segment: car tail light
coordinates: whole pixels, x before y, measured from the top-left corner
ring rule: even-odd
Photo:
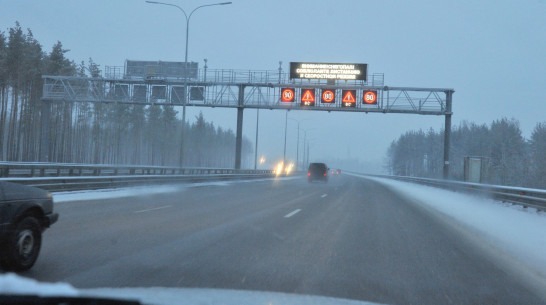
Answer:
[[[310,174],[312,173],[308,172],[308,176],[312,175]]]
[[[325,176],[327,176],[327,173],[322,174]]]

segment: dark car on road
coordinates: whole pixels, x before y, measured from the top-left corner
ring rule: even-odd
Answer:
[[[51,193],[41,189],[24,185],[2,181],[0,181],[0,266],[5,270],[22,271],[30,269],[37,260],[41,246],[43,231],[57,221],[58,217],[58,213],[53,213],[53,201]]]
[[[311,182],[315,180],[328,181],[328,167],[323,163],[310,163],[307,176],[308,176],[308,181]]]

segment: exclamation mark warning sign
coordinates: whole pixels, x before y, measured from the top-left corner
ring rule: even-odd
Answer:
[[[342,90],[342,107],[356,107],[356,90]]]
[[[301,105],[304,106],[314,106],[315,102],[315,90],[313,89],[302,89],[301,101]]]

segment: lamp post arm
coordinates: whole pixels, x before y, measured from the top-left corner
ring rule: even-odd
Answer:
[[[145,1],[146,3],[157,4],[165,5],[175,7],[182,11],[186,18],[187,21],[188,17],[186,13],[180,6],[173,4],[161,2],[153,1]]]
[[[231,2],[224,2],[222,3],[208,4],[199,6],[197,7],[193,10],[192,10],[187,18],[189,19],[195,11],[199,9],[199,8],[211,6],[222,5],[231,4]]]
[[[182,128],[180,156],[180,167],[184,166],[183,165],[184,141],[184,136],[186,109],[186,100],[189,99],[190,95],[188,91],[188,47],[189,29],[189,25],[190,19],[192,15],[197,9],[208,6],[221,5],[231,4],[231,2],[225,2],[212,4],[202,5],[198,7],[191,11],[189,15],[179,6],[174,4],[155,1],[147,0],[146,3],[157,4],[169,6],[174,7],[180,10],[184,14],[186,21],[186,38],[185,49],[184,72],[184,97],[182,102],[183,106],[182,117]]]

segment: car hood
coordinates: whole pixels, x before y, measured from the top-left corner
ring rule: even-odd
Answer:
[[[317,305],[378,305],[374,303],[329,297],[272,292],[200,288],[166,288],[162,287],[142,288],[111,288],[77,289],[66,283],[43,283],[10,273],[8,274],[0,274],[0,295],[36,295],[44,297],[63,296],[72,297],[111,299],[118,299],[138,301],[142,304],[171,305],[215,305],[280,304]]]
[[[379,304],[367,302],[329,297],[272,292],[240,290],[198,288],[171,288],[155,287],[153,288],[105,288],[80,290],[84,296],[90,296],[112,298],[119,298],[131,300],[138,300],[144,304],[154,304],[169,305],[173,304],[190,305],[224,305],[285,304],[312,305],[368,305]]]
[[[49,198],[49,192],[38,188],[11,182],[1,181],[1,182],[5,197],[10,200],[16,200],[37,199],[44,199]]]

